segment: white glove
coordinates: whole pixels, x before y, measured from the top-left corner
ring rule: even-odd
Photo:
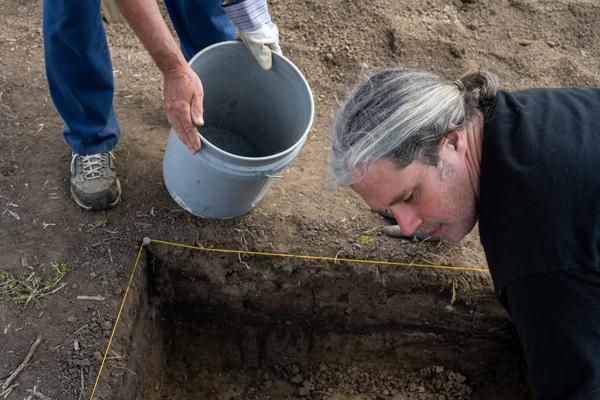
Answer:
[[[240,31],[240,37],[244,43],[251,52],[263,70],[269,70],[272,65],[272,57],[271,52],[282,53],[279,43],[278,29],[274,23],[269,25],[262,25],[258,28],[252,31],[244,32]]]
[[[225,0],[223,4],[223,8],[238,30],[240,37],[246,46],[251,52],[261,67],[265,70],[271,69],[272,63],[272,52],[281,53],[278,30],[275,24],[271,21],[266,0]]]

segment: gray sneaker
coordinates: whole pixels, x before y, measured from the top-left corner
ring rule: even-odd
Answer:
[[[116,175],[113,152],[104,152],[96,154],[84,156],[73,153],[71,164],[71,194],[76,203],[81,207],[87,210],[98,210],[110,208],[114,206],[120,201],[121,191],[120,183]]]

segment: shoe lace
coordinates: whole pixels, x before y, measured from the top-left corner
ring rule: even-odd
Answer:
[[[76,162],[85,179],[91,180],[96,179],[102,177],[102,170],[104,166],[108,161],[109,153],[96,153],[98,154],[86,155],[81,155],[73,154],[73,161]]]

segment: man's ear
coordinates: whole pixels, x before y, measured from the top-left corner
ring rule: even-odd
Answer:
[[[442,146],[446,150],[462,152],[466,151],[467,143],[465,134],[465,130],[460,129],[449,131],[443,141]]]

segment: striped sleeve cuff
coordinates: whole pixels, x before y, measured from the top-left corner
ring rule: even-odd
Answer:
[[[223,4],[223,9],[234,24],[241,32],[253,31],[262,25],[267,24],[271,25],[272,23],[268,10],[267,1],[265,0],[237,0]]]

